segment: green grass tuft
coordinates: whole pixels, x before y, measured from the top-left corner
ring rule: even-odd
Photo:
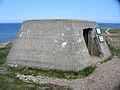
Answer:
[[[55,70],[50,70],[36,69],[31,68],[19,67],[15,68],[13,67],[9,67],[9,65],[7,70],[13,73],[14,74],[18,73],[26,75],[31,75],[35,76],[40,75],[52,77],[62,78],[69,79],[75,79],[79,77],[84,77],[90,75],[95,69],[95,67],[92,67],[90,66],[78,72],[70,71]]]
[[[78,74],[82,76],[83,77],[87,76],[94,72],[96,67],[95,67],[90,66],[78,72]]]
[[[5,63],[6,59],[6,58],[11,47],[12,46],[8,46],[0,48],[0,66]]]

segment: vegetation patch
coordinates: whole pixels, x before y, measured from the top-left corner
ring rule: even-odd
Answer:
[[[118,46],[109,45],[110,50],[112,54],[113,55],[118,56],[119,59],[120,57],[120,47],[119,46],[117,47]]]
[[[95,69],[95,67],[90,66],[78,72],[71,71],[67,71],[55,70],[46,70],[40,69],[26,68],[22,68],[18,67],[16,68],[7,66],[9,67],[6,69],[14,74],[18,73],[26,75],[31,75],[36,76],[40,75],[52,77],[62,78],[69,79],[74,79],[87,76],[91,74]]]
[[[0,74],[0,90],[72,90],[68,87],[61,86],[50,84],[43,84],[39,85],[41,84],[30,83],[24,82],[21,80],[20,80],[13,75],[8,73],[4,74]]]
[[[120,34],[120,28],[114,28],[116,29],[111,29],[109,32],[112,34]]]
[[[8,46],[0,48],[0,66],[5,63],[6,59],[6,58],[11,47],[12,46]]]
[[[109,30],[109,33],[114,34],[120,34],[120,28],[114,28],[113,30],[113,28]],[[101,29],[102,33],[106,33],[107,28],[103,28]]]
[[[99,63],[103,64],[101,63],[105,63],[110,60],[111,60],[113,56],[109,56],[111,57],[106,58],[102,61]]]

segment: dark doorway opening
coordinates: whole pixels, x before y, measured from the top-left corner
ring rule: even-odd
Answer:
[[[97,40],[97,38],[93,37],[92,34],[92,28],[85,28],[87,29],[83,29],[83,35],[87,48],[90,55],[99,56],[100,54],[98,46],[99,46]]]
[[[92,46],[91,48],[92,40],[92,34],[91,36],[92,29],[90,28],[85,28],[87,29],[83,29],[83,34],[86,45],[88,49],[90,55],[92,54],[92,50],[91,52]]]

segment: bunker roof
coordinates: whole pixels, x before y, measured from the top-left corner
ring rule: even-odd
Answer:
[[[77,26],[77,25],[82,28],[94,28],[99,27],[97,23],[98,22],[92,21],[81,20],[77,20],[73,19],[75,20],[71,19],[42,19],[38,20],[27,20],[22,23],[32,24],[36,24],[42,22],[42,23],[46,22],[47,23],[48,21],[49,24],[54,23],[54,24],[57,23],[55,24],[62,23],[65,25],[66,25],[66,23],[72,26]]]

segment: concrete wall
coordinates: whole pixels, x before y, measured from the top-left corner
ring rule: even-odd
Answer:
[[[36,20],[34,21],[25,21],[19,32],[16,40],[11,49],[7,58],[7,64],[15,66],[34,67],[36,67],[46,69],[54,69],[69,70],[78,71],[94,63],[88,52],[88,50],[85,43],[83,35],[83,29],[86,28],[93,28],[97,27],[97,23],[93,22],[84,21],[74,20]]]

